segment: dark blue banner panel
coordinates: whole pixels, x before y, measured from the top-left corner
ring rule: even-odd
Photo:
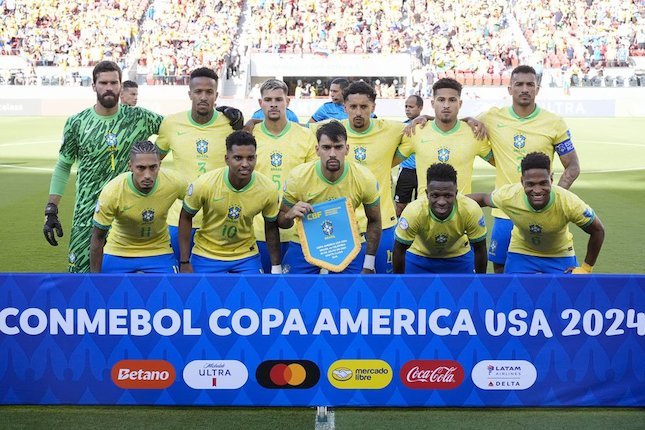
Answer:
[[[645,276],[343,276],[325,276],[79,275],[0,274],[0,404],[119,404],[274,406],[632,406],[645,406]]]

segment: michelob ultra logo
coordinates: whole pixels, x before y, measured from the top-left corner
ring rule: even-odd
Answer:
[[[332,386],[341,389],[382,389],[389,385],[392,380],[392,370],[390,366],[387,362],[380,360],[356,359],[357,360],[343,359],[333,363],[328,370],[328,378]]]
[[[320,371],[317,365],[311,361],[307,360],[269,360],[261,363],[256,370],[256,379],[261,386],[267,388],[293,389],[298,388],[303,389],[310,388],[316,385],[320,378]]]
[[[172,385],[175,379],[175,370],[170,362],[163,360],[121,360],[114,365],[111,370],[111,378],[115,385],[123,389],[165,389]]]

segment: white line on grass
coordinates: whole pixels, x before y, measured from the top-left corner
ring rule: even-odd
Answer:
[[[608,173],[613,173],[630,172],[641,171],[645,170],[645,167],[634,167],[636,168],[614,169],[600,170],[596,170],[582,171],[581,174],[587,174]],[[479,174],[477,175],[473,175],[473,178],[479,178],[477,179],[486,178],[492,178],[496,176],[495,174]]]
[[[55,143],[60,143],[60,141],[58,140],[50,140],[46,141],[42,141],[28,142],[14,143],[0,144],[0,148],[10,147],[13,146],[34,145],[48,144]]]
[[[30,167],[28,166],[19,166],[7,164],[0,164],[0,168],[6,168],[19,169],[28,170],[39,171],[52,172],[55,170],[52,168]]]

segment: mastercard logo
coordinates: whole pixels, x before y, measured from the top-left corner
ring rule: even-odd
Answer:
[[[258,382],[262,387],[276,389],[305,389],[310,388],[316,385],[320,378],[320,370],[316,364],[308,360],[269,360],[261,363],[256,370],[256,378]]]

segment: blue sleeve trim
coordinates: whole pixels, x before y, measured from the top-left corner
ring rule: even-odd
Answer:
[[[596,217],[595,214],[594,215],[588,222],[581,226],[582,228],[587,227],[593,223]]]
[[[284,204],[290,208],[294,206],[295,204],[296,203],[292,203],[285,198],[283,196],[282,203],[283,204]]]
[[[276,216],[274,217],[264,217],[264,220],[268,222],[273,222],[277,221],[278,217]]]
[[[372,203],[366,205],[365,203],[364,206],[366,208],[371,208],[377,205],[378,204],[380,204],[380,197]]]
[[[99,229],[106,231],[110,230],[111,227],[109,226],[105,226],[99,223],[98,222],[93,220],[93,226]]]
[[[396,241],[402,244],[409,246],[414,242],[412,241],[408,241],[401,238],[395,233],[395,241]]]
[[[196,210],[190,207],[184,202],[183,202],[182,206],[185,211],[193,215],[194,215],[200,210]]]
[[[469,242],[472,243],[477,243],[482,241],[486,239],[486,235],[484,235],[478,238],[473,239],[469,239]]]

